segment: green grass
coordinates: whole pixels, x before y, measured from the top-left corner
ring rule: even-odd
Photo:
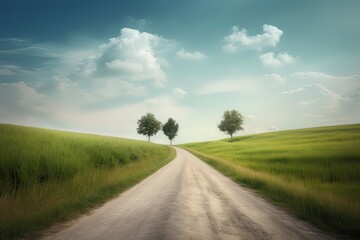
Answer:
[[[185,144],[181,146],[191,151],[205,161],[236,181],[256,189],[266,197],[296,212],[299,216],[312,222],[325,229],[357,237],[360,237],[360,124],[350,125],[325,127],[285,131],[238,137],[234,139],[234,143],[230,143],[228,139],[217,141]]]
[[[10,239],[46,228],[55,222],[68,219],[86,211],[116,195],[148,176],[170,161],[175,155],[175,150],[166,146],[152,144],[147,142],[92,135],[0,124],[0,239]]]

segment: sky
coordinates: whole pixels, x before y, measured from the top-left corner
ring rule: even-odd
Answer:
[[[217,127],[225,110],[237,109],[244,117],[244,130],[236,134],[242,135],[301,128],[331,125],[360,123],[360,13],[360,0],[314,0],[295,1],[281,0],[268,1],[262,0],[185,0],[179,1],[117,0],[65,0],[59,1],[37,0],[0,0],[0,123],[8,123],[145,140],[145,136],[136,134],[137,120],[148,112],[154,113],[156,118],[164,123],[172,116],[179,124],[179,131],[174,144],[227,138]],[[158,143],[168,143],[167,138],[160,132],[151,139]]]

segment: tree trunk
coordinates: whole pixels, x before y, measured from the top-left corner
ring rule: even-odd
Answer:
[[[148,135],[148,142],[150,142],[150,135]]]
[[[230,134],[231,138],[230,142],[231,142],[231,144],[233,139],[232,138],[233,138],[232,135],[233,134]]]
[[[172,140],[170,140],[170,146],[172,146]]]

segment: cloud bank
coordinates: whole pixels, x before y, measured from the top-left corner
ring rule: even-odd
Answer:
[[[267,47],[275,47],[278,43],[283,33],[284,32],[275,26],[264,24],[263,27],[263,34],[258,34],[254,36],[248,35],[246,28],[241,30],[237,26],[233,26],[231,34],[224,38],[226,45],[223,46],[223,50],[227,52],[232,53],[245,49],[250,49],[259,51]]]
[[[99,49],[99,54],[93,58],[90,66],[94,67],[86,70],[98,77],[115,77],[121,79],[131,80],[135,81],[148,80],[154,81],[155,84],[162,87],[166,81],[166,76],[155,54],[155,49],[167,40],[157,35],[139,31],[135,29],[123,28],[121,31],[120,36],[109,39],[108,43],[102,44]]]

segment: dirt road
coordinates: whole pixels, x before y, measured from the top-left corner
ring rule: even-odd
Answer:
[[[91,213],[76,220],[67,228],[55,234],[46,237],[43,239],[127,239],[204,239],[208,240],[217,239],[333,239],[311,225],[300,220],[270,204],[250,191],[245,189],[219,173],[191,154],[181,149],[176,149],[178,155],[173,161],[139,184]]]

